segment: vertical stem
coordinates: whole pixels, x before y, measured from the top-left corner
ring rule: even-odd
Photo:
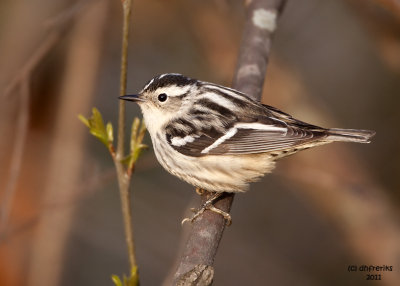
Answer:
[[[130,197],[130,193],[129,189],[130,183],[130,177],[126,173],[126,171],[123,165],[119,163],[116,164],[117,169],[119,186],[120,192],[121,206],[123,218],[125,233],[125,237],[127,245],[129,261],[131,269],[137,266],[135,254],[135,248],[133,234],[132,214],[130,202],[131,202]]]
[[[131,0],[123,0],[122,4],[123,8],[123,25],[122,44],[121,61],[120,84],[120,96],[125,95],[126,91],[127,73],[127,63],[128,47],[129,31],[129,27],[131,12]],[[119,160],[123,159],[124,153],[125,114],[125,102],[120,99],[119,106],[118,134],[117,157]]]
[[[121,162],[124,157],[125,120],[125,102],[120,99],[119,106],[118,133],[118,140],[116,154],[114,161],[117,171],[120,194],[122,212],[124,224],[125,235],[128,251],[129,261],[131,269],[137,266],[136,262],[134,241],[133,236],[133,232],[132,215],[130,203],[130,194],[129,189],[131,176],[127,174],[127,170]],[[123,28],[122,43],[121,64],[120,87],[120,95],[124,95],[126,93],[127,71],[128,40],[129,36],[129,27],[131,12],[131,0],[122,0],[123,12]]]

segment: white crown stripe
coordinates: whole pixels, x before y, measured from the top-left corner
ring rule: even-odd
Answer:
[[[167,73],[165,74],[163,74],[158,77],[158,79],[161,79],[166,76],[170,74]]]
[[[141,90],[143,91],[147,89],[154,81],[155,79],[154,78]]]

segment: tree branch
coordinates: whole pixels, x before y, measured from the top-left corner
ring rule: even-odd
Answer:
[[[277,25],[277,19],[282,10],[286,0],[255,0],[251,1],[246,1],[246,21],[233,84],[233,88],[244,92],[256,100],[260,100],[272,41],[272,37]],[[210,211],[206,211],[194,221],[185,246],[176,272],[174,276],[174,285],[209,285],[212,280],[213,271],[212,267],[198,267],[202,265],[212,266],[225,226],[225,219],[220,215]],[[226,212],[229,212],[235,195],[231,193],[225,193],[223,197],[215,203],[216,207]],[[206,201],[210,193],[206,192],[202,197],[202,204]]]

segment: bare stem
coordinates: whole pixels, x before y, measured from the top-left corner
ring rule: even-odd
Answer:
[[[129,27],[131,12],[131,0],[122,0],[123,12],[123,26],[122,45],[121,60],[120,83],[120,96],[125,95],[126,91],[127,73],[128,44],[129,34]],[[125,116],[125,101],[121,100],[120,99],[119,106],[118,136],[117,159],[122,160],[124,155]]]
[[[130,197],[130,193],[129,189],[130,183],[130,177],[126,172],[125,167],[120,163],[116,163],[117,174],[118,178],[120,194],[121,203],[121,207],[123,218],[125,233],[125,237],[127,245],[128,251],[129,261],[131,269],[137,266],[135,254],[135,248],[133,234],[132,214],[130,202],[131,202]]]
[[[125,102],[120,99],[119,106],[118,135],[118,140],[116,154],[114,161],[116,167],[119,186],[121,203],[125,232],[125,236],[128,249],[129,260],[131,268],[137,267],[135,253],[135,249],[133,235],[132,213],[130,203],[130,194],[129,189],[131,176],[127,174],[127,170],[121,161],[124,157],[125,122]],[[131,8],[132,0],[122,0],[123,12],[123,26],[122,45],[121,64],[120,87],[120,95],[124,95],[126,93],[127,71],[128,42],[129,36],[129,27],[131,12]]]
[[[272,36],[275,30],[277,23],[277,19],[286,1],[284,0],[254,0],[252,1],[247,1],[247,11],[246,20],[233,86],[234,88],[244,92],[251,96],[256,100],[260,100],[271,46]],[[225,219],[220,215],[212,212],[206,211],[194,222],[183,251],[181,259],[174,277],[174,285],[209,285],[210,278],[213,274],[213,269],[210,267],[199,268],[199,265],[212,265],[221,239],[225,228]],[[214,206],[226,212],[229,212],[235,195],[226,193]],[[209,193],[202,194],[202,201],[205,201]],[[202,284],[198,281],[205,282]]]

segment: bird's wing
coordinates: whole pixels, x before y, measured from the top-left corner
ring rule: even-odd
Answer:
[[[312,141],[320,139],[326,136],[325,132],[321,129],[308,128],[291,123],[290,124],[280,119],[268,117],[253,118],[234,122],[228,125],[224,131],[211,129],[196,130],[196,132],[186,133],[175,135],[171,132],[166,134],[168,142],[175,150],[185,155],[197,157],[207,155],[221,155],[252,154],[279,151],[292,148],[296,146]]]

